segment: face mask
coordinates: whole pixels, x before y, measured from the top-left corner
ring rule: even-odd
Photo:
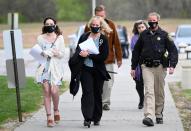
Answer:
[[[100,27],[92,27],[91,25],[90,29],[91,27],[91,32],[94,33],[99,33],[100,29]]]
[[[155,29],[157,27],[158,23],[158,21],[156,22],[148,22],[148,26],[149,25],[151,29]]]
[[[44,32],[47,33],[51,33],[55,31],[56,26],[54,25],[52,26],[44,26]]]

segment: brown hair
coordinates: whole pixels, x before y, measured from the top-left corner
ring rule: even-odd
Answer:
[[[143,20],[139,20],[135,22],[133,28],[132,32],[135,34],[139,34],[138,30],[138,26],[141,24],[144,24],[147,30],[148,28],[148,27],[145,21]]]
[[[97,5],[94,11],[96,12],[94,13],[104,11],[105,9],[104,5],[99,5],[98,7]]]

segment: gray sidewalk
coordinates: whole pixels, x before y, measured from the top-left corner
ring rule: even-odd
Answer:
[[[100,126],[94,126],[92,125],[90,129],[83,127],[83,117],[81,113],[80,107],[81,89],[76,96],[73,101],[73,96],[69,94],[69,91],[65,92],[60,98],[60,104],[61,122],[53,128],[46,128],[46,114],[44,108],[40,109],[37,113],[35,113],[33,117],[29,119],[24,123],[15,129],[15,131],[46,131],[50,130],[65,131],[81,131],[85,130],[102,131],[183,131],[182,124],[178,113],[168,87],[167,82],[165,89],[166,95],[164,113],[164,124],[160,125],[157,124],[153,127],[147,127],[142,124],[143,114],[143,110],[137,110],[138,100],[138,96],[135,88],[135,84],[130,75],[130,60],[123,60],[123,66],[119,69],[115,68],[118,73],[115,76],[115,81],[113,91],[112,89],[111,110],[109,111],[104,111]],[[167,81],[173,81],[180,80],[180,76],[179,67],[173,76],[167,76]],[[69,80],[70,76],[69,70],[67,66],[67,59],[65,62],[65,80]]]

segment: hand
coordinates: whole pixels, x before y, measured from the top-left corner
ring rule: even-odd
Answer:
[[[78,54],[83,57],[87,57],[89,54],[87,50],[83,51],[82,51]]]
[[[55,48],[53,48],[52,52],[54,56],[59,56],[59,50]]]
[[[131,72],[130,73],[133,78],[135,78],[135,70],[131,70]]]
[[[44,57],[45,55],[43,51],[39,54]]]
[[[120,68],[122,64],[122,61],[117,61],[118,68]]]
[[[169,69],[169,74],[173,74],[174,73],[174,69],[175,68],[171,67]]]

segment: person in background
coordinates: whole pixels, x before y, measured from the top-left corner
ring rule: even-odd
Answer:
[[[165,79],[167,71],[167,66],[169,69],[169,74],[173,74],[173,73],[178,61],[178,52],[176,47],[172,39],[168,37],[168,33],[160,28],[158,24],[160,19],[160,15],[159,14],[155,12],[151,12],[148,15],[147,21],[148,20],[149,29],[142,32],[139,37],[132,53],[132,57],[131,62],[132,62],[131,69],[131,75],[134,79],[135,77],[135,70],[138,64],[142,65],[141,66],[143,77],[145,91],[144,102],[144,115],[143,124],[147,126],[154,126],[153,119],[154,115],[156,118],[156,123],[159,124],[163,124],[163,119],[164,101],[165,95],[164,91]]]
[[[134,78],[136,85],[136,89],[139,96],[139,100],[138,109],[142,109],[143,108],[144,96],[144,86],[143,82],[142,71],[140,66],[139,63],[135,70],[135,78]],[[139,37],[140,33],[144,31],[144,30],[148,28],[146,23],[142,20],[139,20],[135,22],[133,27],[133,31],[132,31],[134,35],[133,36],[131,40],[131,50],[133,51],[135,45]]]
[[[106,16],[105,7],[102,5],[100,5],[95,8],[95,16],[99,16],[102,17],[112,30],[113,31],[109,33],[105,31],[105,32],[102,33],[108,38],[109,54],[106,60],[105,61],[107,71],[110,72],[111,79],[109,81],[105,81],[104,83],[103,90],[102,98],[103,106],[103,110],[110,110],[110,106],[111,102],[110,100],[112,87],[113,87],[114,79],[114,63],[117,62],[118,69],[122,64],[122,51],[121,47],[117,33],[115,25],[112,20],[107,19]],[[85,32],[89,31],[91,29],[86,26],[85,28]]]
[[[90,127],[91,121],[93,121],[95,126],[100,125],[100,121],[102,116],[102,95],[103,85],[104,81],[110,79],[109,73],[107,71],[104,62],[106,59],[108,55],[108,42],[107,38],[101,33],[104,31],[108,32],[108,33],[112,31],[105,21],[104,21],[102,17],[97,16],[93,16],[88,23],[88,27],[90,28],[90,32],[83,33],[78,42],[78,43],[75,54],[73,55],[71,59],[77,55],[79,61],[80,59],[83,63],[80,74],[80,80],[82,87],[81,108],[84,119],[84,126]],[[99,54],[93,54],[87,50],[81,50],[79,44],[91,38],[93,39],[93,43],[90,44],[95,44],[96,48],[99,50]]]
[[[124,58],[128,58],[129,56],[129,49],[128,51],[129,47],[129,43],[128,40],[127,31],[126,27],[122,25],[117,25],[117,31],[121,46],[122,50],[122,57]]]
[[[38,36],[37,40],[37,44],[41,47],[43,51],[41,54],[46,60],[45,62],[40,64],[37,69],[41,68],[42,72],[39,78],[38,77],[38,82],[42,84],[44,96],[44,102],[47,118],[47,125],[48,127],[52,127],[57,123],[60,121],[60,115],[58,107],[59,101],[59,87],[62,85],[63,73],[62,59],[64,55],[64,39],[55,19],[50,17],[44,18],[42,30],[42,34]],[[51,98],[53,102],[54,120],[52,119],[51,110]]]

